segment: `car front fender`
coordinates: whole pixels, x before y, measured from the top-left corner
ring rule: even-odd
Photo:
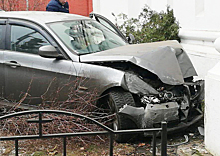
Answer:
[[[98,93],[98,95],[101,95],[106,91],[114,87],[122,87],[123,89],[128,91],[134,94],[148,95],[151,94],[155,95],[159,94],[154,88],[149,85],[136,75],[132,73],[125,72],[120,70],[108,67],[90,64],[82,63],[80,66],[78,73],[78,78],[79,76],[81,80],[84,80],[79,84],[84,88],[88,88],[87,92],[90,91],[90,92],[96,89]]]

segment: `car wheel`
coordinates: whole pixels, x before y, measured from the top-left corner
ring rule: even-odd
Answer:
[[[112,126],[114,130],[120,130],[133,129],[137,129],[137,127],[135,123],[130,119],[124,115],[119,113],[119,109],[123,107],[126,104],[131,106],[135,106],[135,102],[131,93],[129,92],[127,92],[121,89],[117,89],[119,90],[114,90],[108,93],[108,103],[112,113],[116,113]],[[129,142],[133,141],[136,137],[136,134],[121,134],[115,136],[115,140],[118,142]]]

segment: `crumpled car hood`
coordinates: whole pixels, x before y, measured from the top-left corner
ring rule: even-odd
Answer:
[[[146,43],[142,44],[128,45],[108,50],[91,54],[83,55],[80,56],[80,61],[83,62],[116,62],[123,61],[130,62],[147,70],[157,75],[163,83],[174,85],[179,85],[184,83],[184,78],[194,76],[198,76],[188,56],[184,50],[183,50],[181,45],[176,41],[163,41],[161,42]]]

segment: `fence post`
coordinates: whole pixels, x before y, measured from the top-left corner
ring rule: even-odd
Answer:
[[[162,129],[161,136],[161,156],[167,156],[167,123],[166,122],[162,122],[161,125]]]
[[[153,156],[156,156],[156,132],[153,132]]]
[[[63,156],[66,156],[66,137],[63,137]]]
[[[110,136],[109,140],[110,138],[110,149],[109,153],[110,151],[109,155],[112,156],[113,156],[113,151],[114,145],[113,147],[114,139],[114,134],[112,133],[110,133],[109,138]]]
[[[15,156],[16,156],[20,155],[18,153],[18,140],[15,140]]]
[[[39,136],[42,137],[42,112],[39,112]]]

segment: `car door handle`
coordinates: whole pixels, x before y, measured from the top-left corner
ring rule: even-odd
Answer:
[[[21,65],[15,61],[8,61],[3,64],[13,67],[12,68],[20,67]]]

